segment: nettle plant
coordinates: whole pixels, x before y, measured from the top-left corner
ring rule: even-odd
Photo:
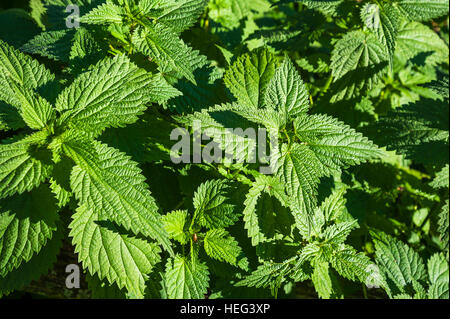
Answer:
[[[78,207],[69,226],[75,249],[85,266],[90,272],[126,288],[135,296],[143,296],[146,275],[159,260],[159,246],[139,239],[138,234],[156,239],[167,251],[172,252],[167,234],[162,226],[155,202],[136,163],[123,153],[96,140],[105,128],[122,126],[134,122],[145,108],[145,104],[170,98],[179,93],[158,77],[137,67],[124,56],[119,56],[99,62],[92,70],[81,75],[59,93],[53,105],[46,98],[45,87],[53,82],[54,77],[43,65],[2,42],[0,42],[1,98],[12,107],[10,111],[20,132],[1,145],[0,195],[2,202],[2,236],[0,240],[2,250],[2,292],[8,292],[16,284],[14,279],[22,273],[14,271],[22,264],[29,261],[57,236],[58,207],[64,206],[73,194],[77,199]],[[40,213],[36,216],[31,212],[35,209]],[[28,205],[29,210],[24,210],[24,202]],[[109,258],[118,254],[119,258]]]
[[[337,194],[324,202],[325,207],[317,209],[317,193],[321,177],[339,175],[342,168],[380,157],[383,153],[372,142],[343,123],[329,116],[308,113],[310,107],[309,95],[303,82],[290,59],[286,58],[281,62],[268,50],[260,49],[252,53],[241,56],[227,71],[224,78],[225,83],[236,99],[235,103],[214,107],[183,118],[188,121],[200,121],[203,127],[223,131],[222,135],[212,135],[213,139],[227,151],[228,141],[242,141],[243,136],[230,137],[234,132],[228,128],[242,127],[248,122],[265,127],[271,135],[281,136],[278,142],[271,144],[270,163],[274,176],[262,175],[255,166],[238,163],[234,164],[223,163],[227,173],[251,186],[244,203],[243,218],[248,234],[260,258],[265,261],[256,272],[237,284],[251,287],[271,287],[275,295],[283,282],[287,281],[287,273],[295,266],[295,282],[312,278],[317,290],[322,297],[328,298],[333,294],[331,281],[328,271],[329,263],[334,263],[335,269],[346,278],[364,282],[369,273],[370,259],[344,244],[345,239],[357,222],[350,217],[340,219],[343,211],[338,203],[343,200]],[[254,139],[245,142],[250,152],[256,152],[257,144]],[[284,254],[272,255],[267,249],[280,249]],[[304,255],[305,249],[309,254],[307,259]],[[273,265],[274,258],[278,263]]]
[[[298,297],[343,298],[348,297],[449,298],[448,228],[449,220],[448,1],[372,0],[281,1],[257,0],[30,0],[30,12],[0,11],[0,25],[24,25],[16,38],[0,30],[0,296],[9,295],[46,280],[48,272],[78,261],[82,269],[81,297],[108,298],[277,298]],[[174,149],[176,132],[188,140],[188,148]],[[42,292],[51,295],[75,294],[63,287],[61,292]],[[199,151],[203,161],[194,159]]]
[[[407,245],[396,239],[383,233],[373,233],[376,251],[376,260],[382,274],[383,285],[391,298],[400,299],[448,299],[448,261],[444,254],[436,253],[429,258],[425,264],[421,256]]]
[[[234,212],[234,205],[230,204],[226,195],[227,184],[222,180],[211,180],[200,185],[195,194],[193,200],[194,211],[190,213],[186,210],[179,210],[171,212],[163,217],[163,224],[170,237],[182,245],[182,254],[177,254],[173,260],[171,259],[166,266],[165,281],[167,296],[173,298],[202,298],[206,295],[209,284],[209,275],[208,266],[200,261],[199,250],[201,246],[208,257],[248,270],[248,263],[238,243],[225,228],[234,224],[240,216]],[[178,278],[184,278],[181,283]]]
[[[167,296],[171,298],[200,297],[208,291],[208,269],[198,259],[197,244],[203,245],[208,256],[235,265],[241,252],[237,243],[224,228],[233,224],[238,217],[225,201],[222,182],[202,184],[194,196],[194,212],[191,216],[185,211],[177,211],[160,218],[154,201],[135,162],[123,153],[96,140],[105,128],[122,126],[134,122],[143,111],[146,103],[161,101],[177,95],[177,91],[156,76],[137,67],[122,55],[103,61],[78,77],[57,96],[53,105],[38,90],[54,79],[50,72],[30,58],[2,43],[2,99],[13,107],[23,120],[24,132],[12,138],[2,146],[2,196],[5,200],[2,246],[3,277],[8,279],[21,264],[28,261],[55,237],[58,205],[63,207],[74,193],[78,205],[68,228],[80,260],[90,273],[126,289],[133,296],[144,297],[145,283],[154,265],[161,260],[159,246],[141,239],[139,235],[153,238],[172,255],[173,249],[168,238],[174,238],[182,244],[190,243],[190,249],[182,248],[184,254],[168,259],[164,277]],[[307,115],[309,102],[307,92],[302,81],[288,58],[278,67],[275,56],[266,50],[243,56],[226,72],[225,81],[237,98],[237,103],[220,112],[233,112],[257,123],[266,124],[269,131],[278,130],[285,132],[287,141],[281,144],[281,151],[272,155],[277,178],[268,179],[252,171],[257,180],[247,196],[244,218],[253,246],[274,239],[261,231],[257,214],[258,198],[267,186],[281,200],[281,205],[290,209],[295,223],[285,222],[287,232],[277,240],[283,241],[300,235],[307,240],[319,236],[335,244],[342,244],[347,234],[355,225],[354,221],[324,228],[325,222],[333,222],[335,216],[312,216],[320,177],[338,172],[341,167],[376,157],[381,154],[371,142],[342,123],[325,116]],[[23,216],[24,212],[10,198],[23,202],[22,196],[33,198],[36,187],[40,196],[55,194],[55,209],[44,216],[46,222]],[[348,263],[354,262],[355,271],[364,272],[368,260],[360,262],[354,250],[343,247]],[[327,263],[313,262],[314,269],[327,270]],[[356,279],[352,271],[347,269],[343,275]],[[211,229],[203,235],[201,226]],[[322,296],[329,297],[331,292],[320,292]],[[51,185],[41,184],[48,179]],[[177,282],[181,275],[185,282]]]
[[[411,159],[418,163],[429,166],[433,166],[437,174],[430,183],[431,187],[446,191],[442,197],[445,202],[438,217],[438,231],[446,249],[448,250],[449,204],[448,198],[449,178],[449,124],[448,120],[449,110],[449,97],[448,86],[449,80],[448,75],[444,76],[438,81],[433,82],[428,86],[441,98],[438,100],[424,99],[418,102],[406,105],[391,112],[386,116],[382,117],[378,125],[378,132],[382,131],[386,134],[384,138],[379,138],[391,149],[395,149],[404,154],[406,158]]]
[[[441,21],[448,17],[449,0],[412,1],[408,0],[382,0],[378,1],[366,0],[359,1],[345,0],[318,1],[310,0],[282,0],[278,4],[294,3],[306,9],[290,13],[284,18],[289,28],[281,24],[255,31],[249,38],[256,38],[277,49],[287,49],[292,53],[299,67],[315,77],[316,83],[312,95],[318,97],[316,103],[323,104],[324,110],[330,103],[354,109],[353,113],[333,112],[340,118],[353,121],[361,125],[365,122],[351,117],[359,113],[369,119],[403,104],[414,102],[421,98],[437,98],[434,94],[422,85],[436,80],[436,67],[448,63],[448,43],[444,31],[434,22],[434,30],[428,21]]]
[[[86,67],[107,52],[114,54],[123,53],[130,55],[137,53],[156,63],[160,71],[176,78],[185,78],[195,83],[194,73],[195,69],[206,64],[206,57],[202,56],[183,42],[179,35],[194,24],[205,8],[207,1],[203,0],[188,1],[118,0],[99,1],[95,0],[46,0],[41,2],[42,8],[33,10],[43,24],[48,24],[47,29],[22,46],[22,50],[29,53],[38,54],[59,61],[68,62],[72,65]],[[68,6],[77,6],[80,16],[68,16],[67,11]],[[79,54],[80,47],[89,49],[89,55],[85,57]],[[74,25],[71,29],[67,26],[68,22]],[[84,58],[83,63],[78,62]]]

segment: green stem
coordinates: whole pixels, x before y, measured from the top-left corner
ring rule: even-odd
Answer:
[[[364,283],[362,284],[363,290],[364,299],[369,299],[368,296],[366,285]]]
[[[198,215],[198,209],[196,209],[192,218],[189,228],[189,232],[192,233],[193,231],[193,229],[197,215]]]
[[[289,150],[291,146],[291,140],[289,135],[285,127],[283,130],[283,134],[284,133],[286,137],[288,142],[288,143],[289,148],[288,146]]]

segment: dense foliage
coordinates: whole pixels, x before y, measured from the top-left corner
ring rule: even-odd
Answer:
[[[155,298],[299,298],[449,298],[449,59],[448,0],[145,0],[31,0],[24,8],[0,10],[0,296],[12,295],[50,272],[63,245],[69,245],[78,258],[92,297]],[[211,162],[194,160],[174,163],[172,130],[187,133],[192,146],[201,137],[200,152],[211,154],[206,141],[212,141],[221,152],[233,151],[238,159]],[[264,129],[268,142],[263,145],[252,134],[239,134],[239,128]],[[251,162],[248,157],[267,147],[268,154],[263,161]],[[79,7],[80,17],[72,16],[68,5]],[[196,136],[196,126],[200,125],[207,136]]]

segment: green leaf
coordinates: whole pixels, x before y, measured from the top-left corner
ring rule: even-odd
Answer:
[[[167,91],[171,90],[167,83],[163,83],[159,77],[153,77],[151,73],[139,68],[123,55],[119,55],[112,59],[107,59],[98,63],[94,69],[85,73],[80,76],[57,97],[56,107],[62,114],[60,121],[65,127],[80,129],[98,136],[106,127],[119,127],[129,124],[134,123],[146,108],[146,103],[161,100],[160,93],[167,95]],[[176,89],[172,89],[173,96],[179,95]]]
[[[38,130],[47,127],[49,123],[53,120],[55,114],[52,105],[46,100],[28,89],[20,88],[16,86],[14,88],[16,95],[16,97],[20,103],[19,111],[24,121],[30,128]]]
[[[359,164],[368,160],[377,158],[382,154],[378,147],[360,133],[357,132],[349,126],[331,117],[324,115],[302,115],[297,117],[294,123],[296,136],[309,147],[320,161],[322,165],[331,171],[351,165]]]
[[[263,264],[258,266],[256,270],[242,280],[235,284],[238,287],[247,287],[266,288],[268,287],[275,288],[279,287],[281,281],[288,268],[289,264],[287,263],[278,263],[266,262]]]
[[[324,220],[331,221],[335,220],[340,217],[343,212],[346,208],[346,200],[344,196],[346,191],[347,190],[343,187],[334,191],[330,196],[325,199],[320,208],[324,216]]]
[[[123,19],[126,15],[126,12],[124,8],[113,3],[114,1],[106,0],[106,2],[93,9],[84,15],[80,18],[80,22],[90,24],[99,24],[114,23],[121,24]]]
[[[252,186],[252,187],[246,195],[246,199],[244,203],[245,207],[243,211],[243,217],[245,224],[245,228],[248,232],[248,235],[251,239],[253,247],[257,245],[265,240],[264,235],[261,230],[259,223],[258,212],[256,208],[258,203],[259,199],[263,193],[264,188],[264,184],[259,183],[256,181]]]
[[[357,225],[357,221],[355,219],[354,221],[348,222],[343,222],[329,226],[323,231],[323,236],[325,240],[325,241],[330,242],[334,244],[339,244],[344,243],[344,242],[350,233]]]
[[[414,20],[422,21],[426,21],[448,15],[449,9],[449,0],[401,0],[396,3],[403,13],[406,14],[409,19]]]
[[[427,26],[417,22],[404,22],[399,27],[399,31],[397,39],[397,44],[396,55],[400,57],[405,61],[413,58],[420,53],[425,53],[430,54],[426,61],[431,64],[444,63],[448,61],[449,53],[448,45],[439,37],[439,35]]]
[[[40,28],[45,28],[45,26],[42,20],[44,15],[46,11],[46,9],[42,0],[30,0],[29,6],[31,10],[30,14]]]
[[[224,77],[224,81],[227,87],[236,98],[239,105],[243,108],[255,109],[260,108],[264,105],[264,95],[275,72],[276,64],[275,56],[266,49],[259,49],[251,53],[240,56],[227,71]]]
[[[380,138],[380,142],[388,145],[388,149],[395,150],[401,154],[405,154],[408,159],[412,159],[417,162],[443,166],[448,163],[448,159],[449,123],[448,118],[449,110],[448,103],[427,99],[423,99],[413,104],[409,104],[395,110],[380,118],[378,125],[378,130]]]
[[[376,261],[388,284],[390,291],[396,290],[403,292],[406,285],[416,281],[425,279],[426,273],[424,264],[419,254],[407,245],[397,239],[385,234],[381,234],[374,238],[376,253]]]
[[[72,46],[71,46],[69,59],[72,73],[88,69],[91,65],[95,64],[104,56],[105,52],[105,45],[99,43],[94,33],[90,31],[85,28],[78,28],[74,36]]]
[[[437,173],[435,179],[429,184],[434,188],[449,188],[449,164],[447,164],[441,171]]]
[[[359,30],[347,33],[344,37],[337,42],[332,53],[331,62],[332,73],[334,82],[339,81],[338,91],[332,100],[340,100],[344,98],[351,98],[356,93],[365,89],[372,89],[379,81],[389,58],[385,46],[377,38],[374,34],[364,32]]]
[[[15,49],[0,40],[0,100],[19,108],[20,107],[20,103],[16,97],[13,84],[25,88],[33,90],[44,86],[54,80],[54,76],[42,65],[37,62],[37,61]]]
[[[427,84],[427,87],[444,99],[449,99],[449,76],[442,73],[440,73],[438,79],[432,82]]]
[[[449,246],[449,200],[446,200],[444,206],[443,206],[441,211],[439,214],[438,228],[442,242],[444,243],[444,247],[448,252]]]
[[[32,281],[37,280],[43,275],[47,274],[57,260],[58,253],[62,245],[62,231],[57,231],[53,237],[41,250],[38,254],[33,256],[27,263],[24,263],[18,268],[9,273],[4,277],[0,277],[0,297],[9,293],[15,290],[20,289],[30,284]]]
[[[314,270],[311,278],[315,289],[317,292],[320,298],[328,299],[332,296],[333,292],[332,280],[331,280],[329,272],[329,264],[326,262],[314,262]]]
[[[372,273],[369,271],[378,271],[378,269],[364,253],[358,252],[352,247],[348,245],[342,244],[334,250],[331,260],[331,263],[334,269],[343,277],[353,281],[358,280],[364,284],[368,283],[369,275],[371,280],[370,284],[381,286],[381,277],[376,273]]]
[[[133,34],[132,42],[138,51],[156,60],[159,65],[167,66],[171,70],[177,72],[193,83],[196,84],[195,78],[193,73],[198,66],[199,59],[203,60],[198,51],[194,50],[188,46],[171,30],[163,24],[158,23],[154,25],[150,24],[146,25],[146,28],[139,27]]]
[[[283,206],[288,206],[288,199],[285,193],[284,185],[275,178],[270,176],[262,176],[264,175],[256,177],[255,181],[246,196],[245,202],[244,203],[245,207],[243,211],[245,226],[248,232],[248,236],[251,238],[253,247],[267,240],[268,234],[273,235],[277,229],[277,226],[283,227],[284,226],[277,217],[281,217],[281,216],[285,210]]]
[[[178,1],[169,1],[163,2],[159,4],[158,9],[161,10],[161,14],[156,15],[155,19],[161,23],[165,24],[171,29],[178,34],[192,27],[203,12],[209,0],[180,0]]]
[[[53,236],[56,229],[56,222],[58,218],[56,201],[54,199],[52,194],[47,186],[43,185],[37,189],[23,194],[0,200],[0,277],[4,277],[9,273],[20,266],[23,262],[27,262],[42,249]]]
[[[205,226],[210,229],[221,228],[227,227],[235,223],[238,218],[238,214],[234,212],[234,206],[228,202],[227,194],[226,192],[228,187],[225,181],[219,180],[209,180],[199,186],[194,195],[193,201],[196,211],[196,215],[198,219],[198,223],[202,226]]]
[[[428,267],[428,273],[430,284],[429,288],[428,293],[429,298],[434,299],[449,299],[449,263],[442,254],[434,254],[428,261],[427,265]]]
[[[207,266],[196,259],[187,260],[187,258],[176,255],[175,257],[168,260],[164,277],[167,290],[167,295],[169,299],[203,299],[207,291],[209,284],[209,272]]]
[[[386,56],[382,44],[371,34],[367,34],[361,31],[355,31],[348,33],[336,43],[335,47],[332,54],[332,62],[331,67],[333,76],[335,81],[341,78],[350,71],[376,64],[386,60]]]
[[[297,226],[304,236],[309,236],[310,228],[310,217],[317,203],[317,189],[320,181],[320,177],[326,176],[328,172],[324,171],[320,162],[314,153],[307,146],[294,143],[289,150],[286,144],[282,146],[281,155],[277,164],[277,175],[286,188],[287,194],[290,199],[290,204]]]
[[[162,225],[161,218],[157,211],[156,203],[152,196],[137,164],[124,154],[119,151],[97,142],[90,143],[85,140],[69,140],[64,142],[63,149],[68,156],[74,160],[77,165],[73,169],[71,177],[71,184],[73,192],[80,203],[103,219],[108,219],[137,234],[141,234],[156,239],[167,251],[172,252],[167,233]]]
[[[52,167],[44,158],[40,158],[39,155],[46,155],[38,149],[33,148],[27,139],[9,144],[0,144],[0,198],[4,198],[16,194],[20,194],[31,190],[39,185],[50,175]],[[33,136],[28,137],[33,139]]]
[[[170,238],[174,239],[184,245],[188,242],[189,238],[188,233],[187,235],[188,212],[183,210],[178,210],[167,214],[162,217],[163,224]]]
[[[73,237],[73,243],[75,246],[75,252],[78,253],[79,259],[92,275],[97,274],[100,279],[106,279],[111,283],[116,283],[120,289],[125,287],[129,292],[139,297],[145,296],[145,282],[153,268],[160,260],[159,254],[161,249],[155,244],[147,242],[146,240],[132,236],[124,232],[112,222],[102,219],[99,214],[83,205],[77,209],[77,212],[72,216],[73,220],[70,226],[70,236]]]
[[[70,29],[66,29],[64,30],[50,31],[46,31],[36,36],[21,47],[21,51],[32,54],[36,54],[58,61],[69,62],[70,49],[72,45],[72,41],[75,31]]]
[[[229,263],[232,265],[236,265],[239,257],[241,253],[241,249],[238,244],[238,243],[226,230],[222,229],[214,229],[208,231],[204,239],[204,247],[207,254],[212,258]]]
[[[282,113],[286,119],[294,118],[298,115],[305,112],[309,109],[309,96],[305,86],[301,78],[292,62],[289,58],[285,58],[285,60],[281,66],[277,69],[268,86],[265,101],[266,105],[275,109]]]

